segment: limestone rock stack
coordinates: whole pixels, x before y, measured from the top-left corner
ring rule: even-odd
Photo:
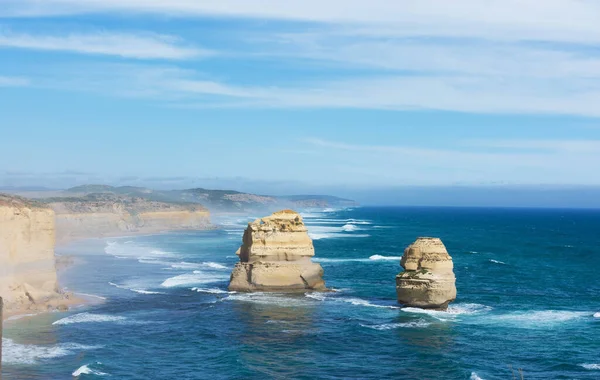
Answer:
[[[406,270],[396,276],[396,286],[398,302],[407,306],[431,309],[446,310],[449,303],[455,300],[456,296],[455,276],[453,270],[452,258],[448,253],[440,238],[420,237],[404,251],[400,264]]]
[[[59,292],[58,288],[54,254],[55,228],[54,212],[46,206],[17,197],[0,194],[0,296],[4,299],[5,307],[5,316],[24,311],[40,311],[65,307],[65,299],[68,295]]]
[[[311,261],[315,253],[312,241],[308,235],[307,230],[300,215],[292,210],[283,210],[264,218],[258,219],[248,224],[243,236],[243,243],[237,253],[240,259],[232,271],[229,289],[233,291],[266,291],[289,292],[303,292],[309,290],[325,290],[325,284],[322,278],[324,269],[318,264]]]

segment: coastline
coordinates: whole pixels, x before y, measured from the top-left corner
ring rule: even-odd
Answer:
[[[13,321],[42,314],[56,312],[63,312],[81,307],[100,304],[104,302],[107,298],[101,296],[79,292],[70,288],[68,291],[62,285],[65,273],[80,264],[81,258],[74,255],[57,255],[55,252],[55,266],[59,285],[59,289],[56,296],[50,298],[43,303],[35,304],[23,304],[22,307],[16,307],[5,301],[4,310],[2,317],[4,321]],[[98,234],[91,233],[86,236],[81,236],[57,239],[54,249],[63,248],[73,243],[78,243],[87,241],[100,240],[110,238],[120,238],[161,235],[173,232],[194,231],[207,231],[219,229],[218,225],[210,224],[203,229],[177,228],[168,229],[160,228],[155,229],[151,228],[135,231],[116,231],[108,233]]]

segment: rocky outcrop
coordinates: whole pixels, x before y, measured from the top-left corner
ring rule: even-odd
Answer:
[[[69,295],[59,292],[58,288],[54,254],[55,232],[54,212],[46,206],[17,197],[0,194],[0,296],[4,299],[5,307],[5,317],[15,313],[44,311],[48,309],[64,309],[68,303]]]
[[[455,300],[456,296],[455,276],[453,272],[453,264],[452,259],[441,240],[437,238],[421,237],[405,250],[400,263],[405,270],[396,276],[396,286],[398,302],[408,306],[430,309],[446,310],[449,303]]]
[[[289,292],[303,292],[309,290],[325,290],[325,284],[322,278],[323,270],[320,265],[311,261],[315,253],[312,241],[308,235],[307,230],[299,214],[291,210],[283,210],[248,224],[243,236],[243,243],[237,253],[240,259],[232,271],[229,289],[233,291],[266,291]]]
[[[139,197],[119,196],[108,194],[94,194],[83,197],[52,199],[48,204],[56,212],[57,242],[63,243],[76,239],[92,238],[145,233],[153,233],[171,230],[199,230],[208,228],[210,224],[210,214],[205,208],[198,204],[172,203],[153,201]]]

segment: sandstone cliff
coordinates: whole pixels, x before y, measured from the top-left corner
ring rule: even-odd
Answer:
[[[54,212],[46,206],[17,197],[0,194],[0,295],[5,301],[5,317],[15,313],[43,311],[48,309],[65,308],[69,295],[60,293],[58,289],[54,253],[55,229]]]
[[[309,290],[325,290],[325,284],[322,278],[323,270],[320,265],[311,261],[314,254],[314,246],[300,215],[290,210],[283,210],[248,224],[243,236],[243,243],[237,253],[240,259],[232,271],[229,289],[233,291],[270,291],[301,292]]]
[[[75,239],[113,236],[144,233],[153,233],[171,230],[182,230],[205,229],[210,226],[210,214],[205,208],[198,204],[172,203],[154,201],[139,197],[121,196],[109,194],[91,194],[83,197],[57,198],[47,200],[49,206],[56,212],[57,240],[60,244]]]
[[[396,285],[398,302],[408,306],[432,309],[446,310],[449,303],[455,300],[456,296],[455,278],[452,259],[441,240],[437,238],[420,237],[406,249],[400,263],[405,270],[396,276]]]

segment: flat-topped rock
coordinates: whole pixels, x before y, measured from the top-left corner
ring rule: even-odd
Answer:
[[[248,224],[243,236],[243,242],[237,253],[240,259],[232,271],[229,289],[233,291],[268,291],[301,292],[308,290],[324,290],[323,269],[318,263],[314,263],[310,260],[315,254],[313,245],[301,216],[292,210],[282,210],[271,215],[254,221]]]
[[[448,253],[446,248],[439,238],[421,237],[408,247],[405,250],[400,263],[405,270],[396,276],[396,286],[398,302],[408,306],[429,309],[446,310],[449,303],[455,300],[456,296],[455,276],[453,272],[453,265],[452,258]]]

